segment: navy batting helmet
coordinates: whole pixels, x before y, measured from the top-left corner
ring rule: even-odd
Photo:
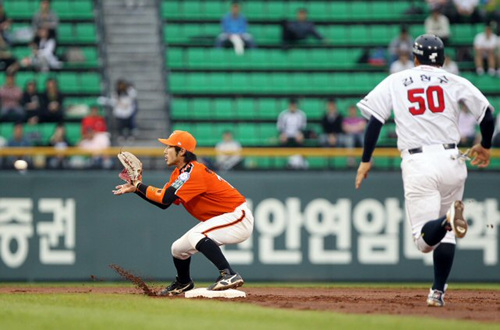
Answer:
[[[413,46],[413,53],[417,58],[419,60],[420,64],[438,66],[442,66],[444,62],[444,45],[441,39],[435,35],[429,34],[423,34],[416,39]]]

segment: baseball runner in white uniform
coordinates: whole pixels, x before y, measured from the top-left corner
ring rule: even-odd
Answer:
[[[463,238],[467,231],[467,223],[463,216],[464,205],[461,201],[463,194],[467,171],[465,163],[467,156],[460,153],[457,147],[460,137],[458,126],[460,103],[464,103],[480,124],[483,141],[471,148],[472,165],[483,167],[489,166],[491,141],[494,128],[493,108],[483,94],[466,79],[444,71],[441,67],[444,61],[444,47],[442,42],[437,36],[426,34],[416,38],[413,48],[415,67],[389,76],[385,79],[357,104],[365,116],[370,120],[365,132],[365,139],[362,160],[358,169],[355,186],[359,188],[371,169],[370,160],[382,126],[390,117],[393,111],[398,139],[397,145],[402,157],[402,169],[407,215],[412,227],[413,236],[418,249],[424,253],[433,251],[434,271],[434,282],[427,299],[428,306],[444,306],[444,296],[455,253],[455,237]]]

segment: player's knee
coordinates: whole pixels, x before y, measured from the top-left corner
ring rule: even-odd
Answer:
[[[174,242],[171,247],[171,253],[173,257],[179,259],[184,260],[190,257],[190,255],[184,250],[186,249],[182,249],[182,245],[180,244],[179,240],[178,240]]]
[[[201,233],[197,232],[192,232],[188,234],[187,238],[189,241],[190,245],[194,248],[196,248],[197,244],[203,239],[207,237]]]
[[[428,253],[434,250],[437,246],[438,245],[432,246],[428,245],[421,236],[415,242],[418,249],[420,251],[424,253]]]

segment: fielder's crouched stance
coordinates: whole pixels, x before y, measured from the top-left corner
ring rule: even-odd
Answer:
[[[182,204],[188,212],[201,222],[186,233],[172,244],[172,252],[174,264],[177,270],[177,277],[160,295],[176,295],[195,288],[190,275],[190,266],[191,256],[199,251],[216,266],[220,273],[219,279],[207,289],[212,290],[224,290],[241,286],[245,283],[241,276],[232,269],[219,247],[220,245],[241,243],[250,237],[253,230],[254,218],[246,203],[245,197],[226,181],[202,164],[196,161],[196,156],[194,152],[196,145],[196,140],[191,134],[185,131],[175,131],[166,139],[158,139],[167,146],[164,151],[167,165],[176,167],[171,175],[170,180],[162,189],[147,185],[142,183],[142,163],[130,153],[123,152],[118,156],[125,168],[120,177],[128,183],[116,187],[114,194],[119,195],[132,192],[151,203],[163,209],[167,208],[173,203],[177,205]]]
[[[370,160],[383,124],[389,118],[393,110],[398,138],[398,148],[401,152],[402,160],[401,164],[407,213],[412,229],[415,242],[419,250],[425,253],[433,251],[434,271],[434,281],[427,298],[427,305],[440,307],[444,306],[444,295],[447,287],[446,283],[452,267],[455,251],[456,237],[463,238],[466,234],[468,226],[463,214],[464,206],[462,200],[467,172],[465,161],[468,157],[458,152],[457,145],[460,140],[458,121],[461,104],[465,105],[480,124],[482,141],[471,148],[470,153],[473,158],[471,164],[486,168],[490,161],[490,149],[494,127],[493,108],[483,94],[466,79],[447,72],[441,68],[444,61],[444,45],[437,36],[425,34],[416,39],[413,48],[415,67],[389,76],[376,87],[357,105],[370,120],[365,133],[363,158],[357,173],[355,188],[359,188],[371,169]]]

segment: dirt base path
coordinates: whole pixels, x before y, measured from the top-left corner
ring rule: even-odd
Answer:
[[[280,308],[302,310],[310,310],[333,311],[343,313],[372,314],[393,314],[479,321],[500,323],[500,291],[474,290],[449,290],[445,298],[446,304],[445,308],[432,308],[426,306],[427,290],[421,289],[325,288],[281,288],[277,287],[263,288],[244,288],[240,290],[247,292],[247,298],[239,298],[231,300],[243,303],[249,303],[272,308]],[[132,287],[91,287],[86,286],[78,287],[17,287],[0,287],[0,294],[59,293],[72,293],[91,294],[95,293],[114,294],[143,294],[140,290]],[[153,299],[179,299],[183,297],[159,297]]]

